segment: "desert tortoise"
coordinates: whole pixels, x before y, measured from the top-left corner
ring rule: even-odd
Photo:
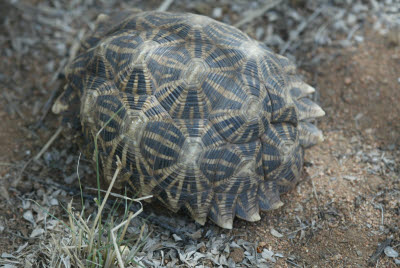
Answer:
[[[88,157],[94,158],[94,137],[103,126],[98,142],[100,167],[105,179],[111,178],[116,166],[116,155],[122,160],[123,168],[118,180],[119,186],[128,185],[141,195],[152,194],[174,212],[185,207],[196,222],[203,224],[209,218],[221,227],[231,229],[235,215],[250,222],[260,220],[259,212],[281,207],[280,194],[287,192],[297,182],[303,163],[303,149],[324,140],[322,134],[309,120],[325,115],[323,109],[306,97],[315,90],[298,78],[295,73],[295,66],[285,57],[275,54],[266,46],[233,27],[201,15],[160,12],[142,12],[109,16],[100,14],[95,32],[83,42],[79,56],[66,68],[67,86],[53,107],[53,112],[63,114],[63,123],[82,134],[82,149]]]

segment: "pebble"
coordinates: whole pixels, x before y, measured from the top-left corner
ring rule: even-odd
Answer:
[[[266,249],[264,249],[262,253],[262,257],[265,258],[265,259],[275,263],[277,261],[275,260],[277,259],[273,258],[274,252]]]
[[[256,30],[255,35],[257,40],[261,40],[261,39],[264,34],[264,28],[262,27],[257,27]]]
[[[385,255],[388,257],[393,258],[397,258],[399,255],[400,254],[391,247],[392,246],[387,246],[384,250]]]
[[[348,24],[353,25],[357,20],[357,19],[356,15],[355,15],[351,13],[347,16],[347,22]]]
[[[244,250],[240,247],[236,247],[234,248],[233,248],[229,256],[235,263],[239,263],[243,261],[244,257]]]
[[[25,220],[29,221],[32,225],[36,226],[36,223],[34,219],[33,214],[31,210],[26,210],[28,211],[24,212],[23,217]]]
[[[10,264],[4,264],[6,265],[2,266],[2,268],[16,268],[18,267]]]
[[[212,16],[215,18],[221,18],[222,16],[222,9],[221,7],[217,7],[215,8],[214,8],[212,12]]]
[[[364,41],[364,37],[360,35],[355,35],[354,38],[354,40],[358,42],[358,43],[362,43]]]
[[[278,238],[284,237],[283,236],[283,235],[273,228],[271,228],[270,233],[274,236]]]
[[[53,197],[50,201],[50,205],[53,206],[58,206],[59,204],[58,200],[54,198]]]
[[[175,234],[172,235],[174,239],[176,242],[181,241],[182,241],[182,238]]]
[[[356,181],[359,179],[355,176],[349,175],[345,175],[344,174],[343,179],[348,180],[354,182],[352,181]]]
[[[349,77],[345,77],[344,79],[344,83],[347,85],[351,84],[352,83],[352,79]]]
[[[32,232],[30,236],[32,238],[36,237],[41,235],[45,232],[44,229],[40,228],[35,228]]]

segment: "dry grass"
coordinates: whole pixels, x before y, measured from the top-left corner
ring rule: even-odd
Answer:
[[[131,263],[135,263],[134,257],[140,248],[145,240],[143,236],[143,229],[133,242],[131,239],[126,239],[127,229],[131,220],[143,211],[141,200],[149,198],[150,196],[137,199],[132,199],[125,197],[125,201],[140,203],[140,209],[134,213],[126,211],[120,222],[114,222],[113,216],[105,217],[105,205],[111,193],[112,188],[121,169],[121,162],[117,158],[117,168],[107,191],[101,203],[98,207],[95,219],[91,221],[91,217],[86,217],[84,207],[79,214],[72,207],[72,201],[68,204],[67,211],[69,220],[64,229],[65,234],[59,234],[52,233],[50,241],[47,246],[48,252],[49,267],[115,267],[118,262],[118,267],[125,267]],[[111,211],[110,215],[114,214],[116,208],[114,207]],[[103,217],[107,219],[104,222],[100,219]]]

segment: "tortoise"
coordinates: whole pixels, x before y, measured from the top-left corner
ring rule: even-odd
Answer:
[[[118,187],[126,186],[142,196],[151,194],[175,213],[183,207],[198,224],[204,225],[208,218],[221,227],[231,229],[235,216],[251,222],[260,220],[260,212],[276,209],[283,205],[279,196],[294,187],[299,179],[303,164],[304,149],[323,141],[322,132],[311,122],[324,115],[324,111],[307,97],[316,90],[301,80],[296,73],[296,67],[286,58],[276,54],[266,46],[236,28],[202,15],[149,11],[117,13],[113,15],[99,15],[94,32],[82,42],[79,54],[66,68],[66,86],[53,107],[53,112],[62,115],[62,122],[79,135],[81,148],[87,157],[95,159],[94,138],[99,131],[98,144],[99,165],[103,177],[109,182],[116,168],[116,157],[120,157],[123,167],[118,178]]]

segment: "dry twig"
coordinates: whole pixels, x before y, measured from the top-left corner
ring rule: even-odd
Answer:
[[[33,159],[33,160],[37,161],[48,149],[51,145],[57,138],[60,134],[62,132],[63,128],[64,127],[60,126],[43,147],[40,151]]]
[[[298,25],[298,26],[292,34],[291,33],[289,39],[286,43],[281,49],[279,53],[279,54],[283,54],[289,49],[293,42],[294,41],[299,38],[300,33],[302,33],[305,29],[314,19],[318,17],[318,15],[322,12],[323,8],[322,7],[317,9],[316,9],[311,16],[310,16],[304,21]]]
[[[234,26],[239,28],[240,27],[247,23],[248,23],[261,16],[270,9],[276,6],[281,3],[282,0],[271,0],[273,1],[268,1],[263,7],[257,10],[246,16],[241,20],[235,24],[234,25]]]
[[[157,10],[158,11],[164,12],[168,10],[169,6],[172,4],[174,0],[164,0],[162,4],[161,4]]]
[[[380,255],[384,252],[384,249],[388,246],[389,246],[393,239],[389,238],[387,239],[379,245],[375,252],[373,253],[368,261],[368,264],[371,265],[375,265],[375,264],[379,259]]]

